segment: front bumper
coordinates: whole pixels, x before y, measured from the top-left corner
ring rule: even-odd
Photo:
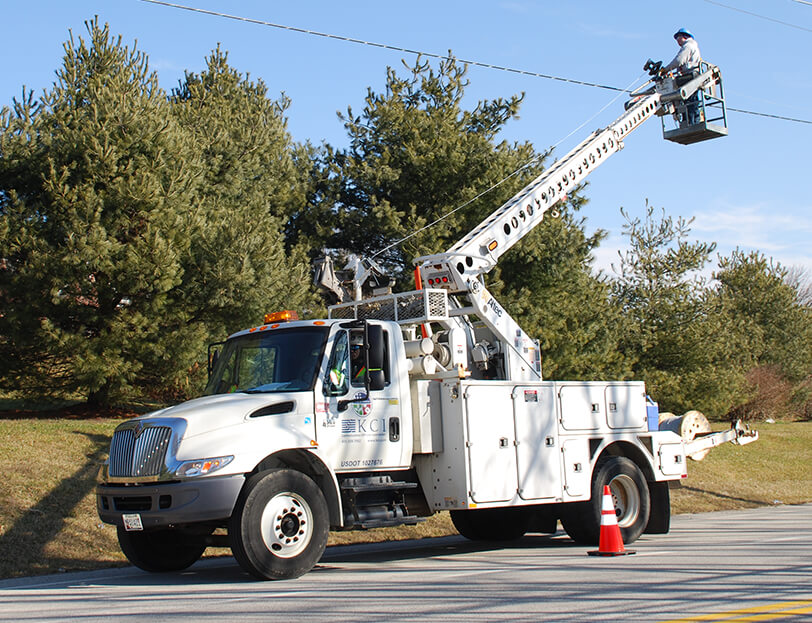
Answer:
[[[96,489],[98,514],[103,522],[123,527],[123,514],[139,514],[144,528],[225,520],[230,517],[245,480],[244,474],[228,476],[200,478],[188,481],[125,486],[101,484]]]

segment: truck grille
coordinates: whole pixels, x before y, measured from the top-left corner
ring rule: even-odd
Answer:
[[[128,428],[116,431],[112,440],[109,461],[109,477],[143,477],[159,475],[164,465],[164,461],[171,436],[171,427],[145,427],[137,436],[134,428]]]

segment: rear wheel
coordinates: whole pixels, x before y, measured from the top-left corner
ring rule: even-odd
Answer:
[[[186,569],[199,559],[206,548],[206,539],[212,530],[174,529],[164,529],[129,532],[118,526],[117,535],[121,549],[130,562],[137,567],[150,572],[168,572]]]
[[[603,492],[604,486],[609,485],[619,527],[624,544],[633,543],[643,532],[648,522],[650,514],[650,500],[648,487],[642,472],[636,464],[628,458],[611,456],[601,459],[596,466],[593,475],[590,500],[585,502],[565,504],[562,511],[561,522],[568,535],[579,544],[597,545],[599,541]]]
[[[450,511],[452,522],[459,533],[470,540],[481,541],[509,541],[519,539],[527,532],[531,516],[527,509],[518,507],[511,507],[507,508],[498,508],[463,510]]]
[[[229,536],[235,558],[247,572],[260,579],[288,579],[298,577],[309,571],[320,559],[326,546],[329,528],[327,504],[320,489],[308,476],[293,470],[282,469],[262,472],[249,478],[241,494],[229,524]]]

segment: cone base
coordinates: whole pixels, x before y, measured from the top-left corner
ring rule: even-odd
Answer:
[[[636,550],[627,550],[615,552],[609,551],[605,551],[595,550],[593,551],[587,551],[588,555],[593,556],[619,556],[636,554]]]

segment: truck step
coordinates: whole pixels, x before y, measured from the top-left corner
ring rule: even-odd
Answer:
[[[341,483],[341,490],[357,493],[373,491],[382,491],[393,490],[412,489],[417,487],[417,483],[402,481],[380,480],[354,479],[349,479]]]
[[[369,529],[383,527],[389,527],[405,525],[415,525],[426,520],[426,517],[411,516],[394,519],[387,519],[369,520],[363,521],[357,524],[361,529]]]

